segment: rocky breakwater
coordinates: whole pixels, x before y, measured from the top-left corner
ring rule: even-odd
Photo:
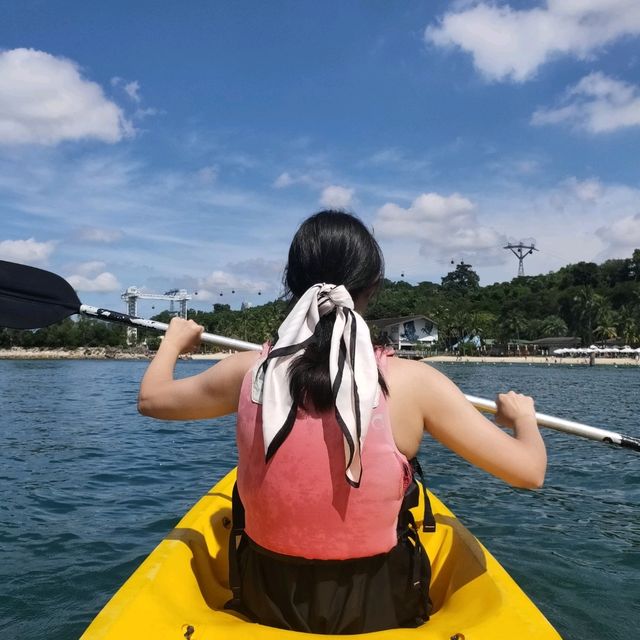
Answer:
[[[140,348],[125,349],[112,347],[83,347],[72,349],[46,349],[13,347],[8,349],[0,349],[0,359],[31,360],[62,359],[86,359],[109,360],[146,360],[152,356],[147,349]]]

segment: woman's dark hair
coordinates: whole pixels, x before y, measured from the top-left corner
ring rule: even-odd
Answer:
[[[381,284],[384,276],[384,259],[379,246],[372,234],[358,218],[348,213],[334,210],[323,210],[305,220],[296,233],[290,247],[284,280],[286,290],[294,304],[313,284],[324,283],[345,286],[354,300],[363,295],[370,297]],[[331,336],[336,311],[321,318],[316,328],[314,341],[306,347],[305,352],[292,363],[289,369],[291,395],[298,406],[307,407],[311,406],[318,411],[325,411],[335,407],[329,374],[329,356]],[[386,394],[387,388],[380,374],[379,383]]]

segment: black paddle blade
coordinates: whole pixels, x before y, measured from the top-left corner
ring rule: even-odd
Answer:
[[[20,329],[32,329],[48,326],[78,312],[81,304],[72,286],[61,277],[53,273],[37,268],[0,260],[0,327]]]

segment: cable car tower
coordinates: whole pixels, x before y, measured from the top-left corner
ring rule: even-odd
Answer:
[[[526,238],[528,239],[522,240],[517,243],[510,241],[508,243],[503,249],[509,249],[517,257],[519,262],[518,271],[518,277],[524,276],[524,259],[535,251],[539,251],[535,245],[536,241],[532,238]]]
[[[174,303],[179,302],[180,308],[178,315],[183,318],[187,319],[187,303],[192,297],[185,289],[175,289],[167,291],[163,294],[147,293],[143,292],[135,286],[130,286],[125,292],[121,294],[121,299],[126,301],[128,314],[132,316],[137,316],[137,303],[139,299],[164,300],[169,300],[170,306],[169,310],[172,315],[176,314]],[[127,327],[127,343],[131,345],[137,343],[137,329],[134,327]]]

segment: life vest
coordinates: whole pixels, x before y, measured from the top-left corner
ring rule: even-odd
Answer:
[[[299,409],[293,428],[274,456],[266,464],[262,436],[261,405],[251,400],[251,371],[244,378],[239,401],[237,423],[238,469],[238,490],[246,511],[245,531],[254,542],[264,548],[277,553],[310,559],[339,560],[371,556],[389,551],[397,542],[397,520],[403,498],[412,477],[411,467],[405,456],[396,448],[391,428],[386,399],[382,393],[374,410],[362,452],[363,475],[360,486],[356,489],[344,480],[344,449],[342,433],[332,412],[318,413]],[[386,370],[387,352],[378,351],[378,362],[382,375]]]

